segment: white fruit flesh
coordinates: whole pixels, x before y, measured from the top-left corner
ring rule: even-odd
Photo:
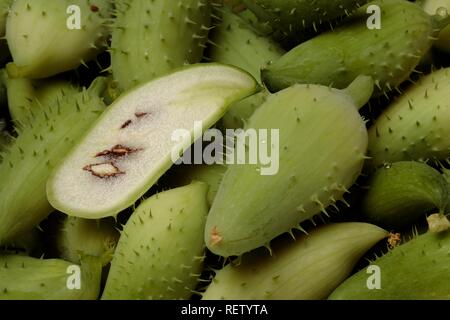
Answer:
[[[222,117],[230,104],[256,92],[258,86],[255,80],[248,74],[236,68],[214,64],[202,64],[187,68],[139,87],[119,98],[105,113],[54,173],[48,182],[47,191],[50,203],[57,209],[69,215],[94,219],[115,215],[135,202],[172,166],[172,151],[181,144],[185,151],[193,142],[192,136],[187,136],[181,141],[173,141],[172,136],[176,130],[183,129],[193,133],[195,122],[202,121],[203,131],[210,127]]]

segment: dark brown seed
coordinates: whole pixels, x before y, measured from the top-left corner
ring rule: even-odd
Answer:
[[[123,129],[129,126],[132,122],[132,120],[127,120],[121,127],[121,129]]]
[[[141,118],[147,115],[148,115],[148,113],[142,112],[137,112],[139,113],[135,113],[135,115],[137,118]]]
[[[95,155],[97,156],[94,157],[101,157],[105,156],[117,158],[120,157],[125,156],[139,151],[143,149],[134,149],[121,145],[117,145],[115,146],[109,150],[105,150]]]

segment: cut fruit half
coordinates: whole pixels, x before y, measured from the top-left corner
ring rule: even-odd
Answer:
[[[255,93],[258,89],[258,85],[254,78],[247,73],[237,68],[218,64],[193,65],[139,87],[125,94],[113,103],[55,171],[50,178],[47,185],[48,198],[53,207],[71,216],[94,219],[115,215],[130,206],[144,194],[173,164],[173,150],[186,151],[194,141],[195,124],[201,122],[203,131],[215,124],[226,112],[231,104]],[[191,134],[173,139],[173,134],[182,129]]]

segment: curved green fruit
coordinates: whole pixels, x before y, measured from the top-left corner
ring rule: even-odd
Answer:
[[[145,0],[120,0],[117,4],[117,15],[112,36],[112,68],[114,79],[118,81],[121,90],[126,90],[153,79],[164,75],[175,69],[187,64],[199,63],[202,59],[206,41],[211,25],[211,0],[155,0],[151,1]]]
[[[226,165],[217,165],[219,164],[208,165],[197,165],[181,166],[174,168],[171,174],[170,179],[170,185],[181,186],[188,185],[195,181],[206,183],[209,187],[207,195],[207,201],[209,206],[211,206],[218,191],[223,177],[227,169]]]
[[[204,252],[203,231],[208,209],[206,199],[207,185],[202,183],[195,183],[188,186],[171,190],[156,195],[140,204],[127,223],[124,228],[111,264],[111,268],[102,298],[106,300],[113,299],[189,299],[197,284],[201,271]]]
[[[8,14],[9,9],[11,4],[13,1],[14,0],[0,0],[0,38],[1,38],[5,36],[6,25],[6,21]]]
[[[278,167],[266,169],[259,158],[258,164],[230,165],[225,175],[208,216],[205,234],[205,241],[209,249],[214,253],[225,257],[239,255],[264,245],[279,235],[289,231],[303,221],[311,218],[339,200],[360,174],[364,162],[367,145],[367,133],[364,121],[356,109],[366,101],[361,101],[357,104],[347,92],[316,85],[296,85],[269,97],[266,102],[251,118],[246,128],[257,130],[256,135],[262,135],[267,128],[271,133],[263,137],[266,146],[272,146],[272,156],[279,152]],[[363,77],[356,80],[352,87],[359,87],[360,82],[366,84],[364,95],[368,98],[373,91],[373,83]],[[279,169],[272,175],[262,173],[273,169]],[[246,160],[249,156],[250,148],[246,148]],[[278,130],[278,138],[274,135],[273,130]]]
[[[13,2],[7,21],[6,37],[14,62],[7,65],[9,75],[16,78],[46,78],[76,68],[85,62],[94,59],[106,46],[106,39],[108,32],[105,21],[110,18],[111,0],[17,0]]]
[[[358,260],[373,246],[389,234],[385,231],[373,225],[362,223],[340,223],[323,226],[314,230],[308,235],[303,235],[300,239],[287,241],[277,241],[273,249],[273,255],[252,253],[243,257],[240,265],[236,266],[230,264],[217,273],[211,284],[203,295],[203,300],[217,300],[221,299],[232,300],[300,300],[325,299],[341,283],[349,276]]]
[[[181,155],[177,150],[185,152],[194,141],[192,136],[195,130],[195,122],[201,122],[203,131],[211,127],[223,116],[230,104],[254,93],[257,89],[257,83],[250,75],[233,67],[210,64],[199,64],[182,70],[143,85],[123,95],[111,105],[50,178],[47,188],[48,198],[55,208],[69,215],[92,219],[113,216],[134,203],[154,185],[157,181],[174,163],[174,150],[177,156]],[[174,140],[174,134],[181,129],[189,134]]]
[[[364,195],[362,201],[362,210],[364,214],[370,222],[389,229],[398,229],[406,227],[415,222],[421,217],[423,217],[432,210],[443,212],[448,202],[448,185],[444,177],[437,171],[431,167],[425,164],[416,162],[398,162],[380,169],[372,176],[368,182],[368,190]]]
[[[406,243],[395,248],[380,258],[372,262],[369,267],[360,271],[347,280],[332,293],[329,299],[336,300],[415,300],[431,299],[435,300],[450,299],[450,231],[437,234],[429,232],[418,236]],[[380,275],[379,289],[373,286],[377,281],[371,279]]]
[[[261,23],[270,25],[274,31],[273,36],[280,41],[287,39],[297,38],[299,33],[303,32],[307,29],[312,29],[316,30],[319,26],[340,17],[346,16],[361,5],[367,2],[367,0],[333,0],[335,1],[323,0],[308,1],[300,0],[244,0],[245,5],[256,15]]]
[[[31,80],[22,78],[18,79],[14,79],[10,78],[5,70],[0,70],[0,77],[5,85],[7,92],[7,102],[9,113],[16,126],[20,126],[20,124],[26,122],[27,118],[31,117],[32,107],[35,95],[35,90],[32,84]]]
[[[46,194],[46,183],[51,172],[96,119],[103,111],[105,107],[100,95],[106,85],[102,78],[98,78],[89,89],[75,95],[67,96],[52,105],[47,105],[34,114],[32,121],[18,128],[18,137],[10,144],[2,155],[3,161],[0,165],[0,216],[0,243],[30,230],[43,220],[54,210],[48,202]]]
[[[381,0],[372,2],[356,11],[342,26],[334,30],[320,35],[296,47],[266,69],[262,71],[262,76],[265,83],[271,91],[277,91],[296,83],[312,83],[332,86],[341,89],[346,87],[359,75],[364,74],[373,78],[377,86],[376,95],[392,90],[405,81],[431,47],[433,42],[433,37],[440,28],[448,24],[448,17],[435,16],[431,17],[416,4],[402,0]],[[366,25],[370,15],[366,13],[369,5],[377,5],[381,10],[381,24],[380,29],[371,29]]]
[[[14,255],[9,255],[5,256],[0,256],[0,300],[97,300],[100,290],[101,264],[94,259],[87,257],[81,262],[81,265],[73,265],[72,263],[56,259],[50,259],[46,260]]]
[[[222,119],[222,127],[226,129],[237,129],[245,127],[247,122],[255,112],[266,100],[270,94],[265,88],[264,90],[258,93],[240,101],[234,104]]]
[[[425,11],[430,14],[435,14],[437,10],[441,8],[445,8],[446,10],[450,11],[450,0],[425,0],[422,5]],[[445,27],[439,34],[438,40],[434,43],[434,47],[444,51],[450,53],[450,26]]]
[[[381,166],[386,163],[390,163],[407,160],[444,160],[450,157],[450,128],[448,124],[450,120],[450,106],[446,103],[450,100],[449,68],[436,71],[423,77],[388,107],[369,129],[369,154],[371,158],[367,163],[367,168],[371,169]]]
[[[80,263],[82,257],[87,256],[98,257],[104,266],[111,261],[115,248],[119,238],[119,233],[113,219],[89,220],[73,217],[66,217],[60,230],[57,236],[56,243],[63,259],[75,263]]]
[[[228,10],[223,10],[222,20],[220,26],[214,30],[212,37],[213,45],[210,54],[211,60],[217,62],[236,66],[249,72],[256,79],[261,83],[260,70],[281,57],[284,52],[277,44],[268,38],[259,35],[246,20]],[[234,104],[227,113],[222,120],[224,127],[232,129],[237,128],[242,128],[257,108],[264,102],[268,95],[267,91],[264,91]]]
[[[7,87],[7,92],[9,112],[16,125],[22,125],[31,121],[33,117],[33,113],[40,112],[43,107],[55,104],[58,100],[62,100],[66,96],[74,95],[80,91],[70,83],[65,81],[56,79],[46,80],[33,80],[22,78],[10,78],[5,70],[0,70],[0,76]]]
[[[211,49],[209,56],[213,61],[225,64],[233,65],[247,71],[256,79],[260,79],[260,72],[261,68],[266,67],[283,55],[284,51],[277,43],[270,39],[259,35],[245,19],[225,8],[222,12],[222,20],[220,25],[214,29],[211,38],[215,45]]]

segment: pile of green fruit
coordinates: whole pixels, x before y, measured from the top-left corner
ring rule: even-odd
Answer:
[[[450,0],[332,0],[0,0],[0,299],[289,299],[450,299],[450,147]],[[216,132],[255,132],[240,150],[238,144],[217,158],[229,160],[229,151],[242,151],[240,160],[252,160],[252,141],[269,148],[277,158],[276,172],[265,174],[266,164],[260,157],[255,162],[178,164],[212,128]]]

